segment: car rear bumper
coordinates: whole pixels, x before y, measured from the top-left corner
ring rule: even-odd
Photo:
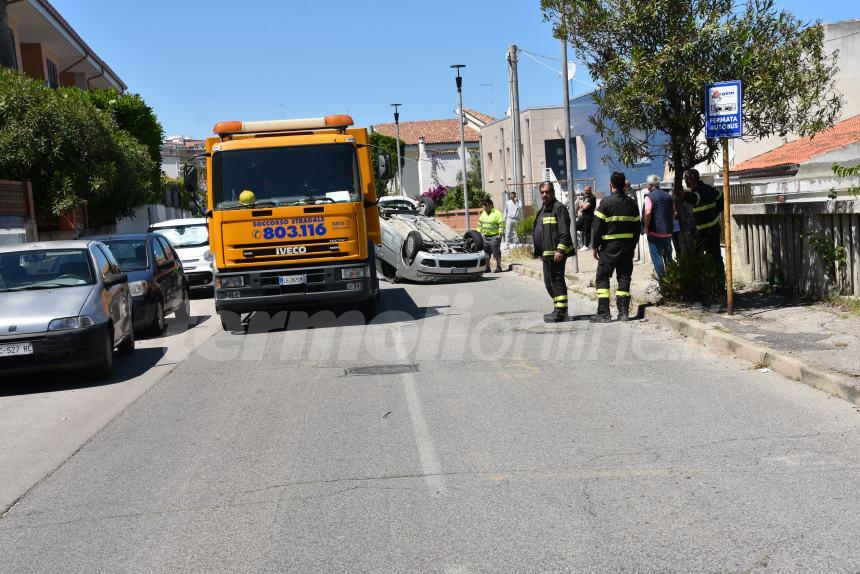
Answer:
[[[68,369],[83,368],[97,364],[103,359],[104,341],[107,331],[105,325],[96,325],[89,328],[17,336],[13,337],[5,336],[0,338],[0,344],[18,343],[30,342],[33,346],[33,354],[9,357],[0,357],[0,376],[10,375],[63,368]]]
[[[233,288],[215,288],[215,303],[216,311],[230,311],[241,313],[309,304],[342,303],[362,302],[377,296],[378,288],[373,278],[374,270],[366,262],[358,264],[274,269],[259,271],[223,273],[216,273],[216,280],[239,275],[244,276],[245,286]],[[358,279],[342,279],[342,269],[366,268],[365,277]],[[300,275],[305,277],[305,283],[294,285],[280,285],[278,277]]]
[[[212,288],[214,285],[214,275],[210,269],[206,271],[186,271],[185,274],[189,288],[196,289]]]

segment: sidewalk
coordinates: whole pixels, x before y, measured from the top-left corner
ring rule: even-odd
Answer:
[[[654,306],[658,298],[657,292],[647,293],[653,267],[649,264],[635,263],[631,289],[634,305],[652,305],[645,309],[645,318],[665,326],[718,351],[728,351],[761,367],[770,368],[786,376],[839,396],[860,405],[860,315],[821,304],[805,303],[787,297],[750,292],[737,293],[735,297],[735,313],[732,317],[716,309],[705,309],[700,307]],[[568,290],[592,300],[597,299],[593,284],[596,262],[589,251],[579,251],[579,273],[572,273],[572,261],[568,261]],[[517,273],[542,280],[542,265],[538,259],[507,259]]]

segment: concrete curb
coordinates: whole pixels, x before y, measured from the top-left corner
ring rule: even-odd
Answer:
[[[802,360],[732,334],[716,329],[710,325],[657,307],[649,306],[644,309],[644,317],[648,320],[673,330],[705,346],[715,350],[730,353],[755,365],[765,366],[791,379],[860,406],[860,381],[856,381],[851,377],[809,365]],[[512,268],[519,274],[543,281],[542,271],[518,265]],[[579,293],[570,288],[570,292]]]

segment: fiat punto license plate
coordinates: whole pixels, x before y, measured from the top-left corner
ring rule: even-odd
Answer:
[[[32,355],[34,352],[32,343],[17,343],[15,344],[6,344],[0,345],[0,357],[5,357],[27,355]]]

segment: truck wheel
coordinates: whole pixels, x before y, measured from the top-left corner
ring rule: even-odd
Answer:
[[[464,235],[464,240],[467,251],[473,253],[481,252],[484,248],[483,236],[477,230],[468,230]]]
[[[428,197],[420,197],[418,201],[417,209],[419,214],[421,214],[427,217],[433,217],[435,214],[436,206],[435,202],[432,198]]]
[[[218,314],[221,321],[222,329],[229,332],[240,331],[242,328],[241,314],[231,311],[220,311]]]
[[[403,244],[403,256],[405,261],[410,265],[411,265],[418,253],[424,249],[424,241],[419,231],[410,231]]]
[[[369,322],[375,318],[377,314],[377,307],[378,297],[374,296],[361,303],[360,308],[360,312],[363,314],[366,321]]]

